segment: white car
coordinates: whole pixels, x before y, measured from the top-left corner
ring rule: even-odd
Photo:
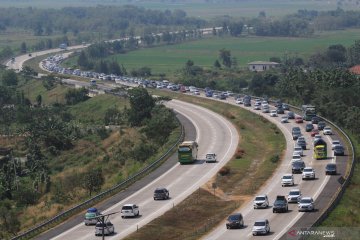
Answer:
[[[128,217],[132,217],[139,216],[139,207],[135,204],[126,204],[122,207],[121,212],[121,217],[123,218]]]
[[[277,113],[276,110],[271,110],[270,112],[270,116],[273,117],[277,117]]]
[[[314,202],[312,198],[310,197],[305,197],[301,198],[301,199],[298,204],[298,210],[299,212],[304,211],[314,211],[315,209]]]
[[[331,127],[327,126],[325,128],[324,126],[323,133],[325,135],[332,135],[332,131]]]
[[[105,223],[105,224],[101,222],[98,222],[95,227],[95,236],[102,236],[102,235],[104,231],[104,235],[109,235],[114,234],[114,225],[109,221]]]
[[[302,174],[302,178],[303,180],[306,179],[315,179],[315,170],[311,167],[305,167],[303,170]]]
[[[297,144],[294,148],[294,154],[296,152],[301,156],[303,156],[303,150],[301,146],[297,146]]]
[[[281,183],[283,187],[286,186],[294,186],[294,179],[293,174],[285,174],[281,179]]]
[[[286,116],[282,116],[281,119],[281,123],[288,123],[288,117]]]
[[[269,203],[267,195],[259,195],[255,197],[254,202],[254,209],[263,208],[268,208],[269,204]]]
[[[199,90],[195,90],[194,92],[193,90],[193,95],[200,95],[200,91]]]
[[[214,153],[207,153],[205,159],[206,163],[214,162],[218,161],[216,159],[216,154]]]
[[[332,140],[332,144],[331,147],[332,145],[332,150],[334,150],[335,146],[340,145],[341,145],[340,141],[338,140]]]
[[[261,109],[260,105],[254,105],[253,109],[256,110],[261,110]]]
[[[302,158],[300,154],[294,152],[292,158],[292,162],[298,161],[302,161]]]
[[[263,220],[259,220],[255,221],[254,226],[253,224],[252,232],[253,236],[260,235],[260,234],[265,235],[270,233],[270,228],[269,221],[266,219],[261,219]]]
[[[237,98],[235,101],[236,104],[243,104],[243,102],[242,98]]]
[[[290,189],[289,195],[288,193],[287,199],[290,204],[292,202],[295,203],[293,202],[298,203],[300,201],[301,197],[301,195],[302,195],[300,190],[298,189],[292,189],[291,191]]]

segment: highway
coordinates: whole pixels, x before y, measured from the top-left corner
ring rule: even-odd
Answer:
[[[225,220],[215,229],[202,239],[252,239],[251,228],[255,220],[267,218],[270,222],[271,232],[268,236],[264,236],[264,239],[278,239],[283,238],[289,230],[299,226],[309,227],[320,213],[328,204],[332,195],[338,187],[337,176],[325,176],[325,165],[330,162],[339,162],[332,154],[331,148],[328,147],[328,160],[313,160],[312,155],[312,138],[304,129],[305,124],[295,124],[293,119],[287,124],[280,123],[280,117],[271,117],[251,108],[245,108],[263,116],[278,126],[285,136],[287,143],[287,147],[282,163],[265,185],[260,188],[259,194],[268,194],[270,205],[274,202],[276,195],[287,195],[292,188],[299,188],[304,196],[309,196],[314,198],[317,211],[309,213],[298,213],[296,204],[289,204],[289,213],[272,213],[272,208],[254,210],[251,201],[242,205],[237,211],[243,213],[245,224],[244,229],[229,230],[225,229]],[[124,203],[137,203],[140,207],[141,217],[132,219],[122,219],[116,215],[110,219],[115,225],[116,234],[108,239],[120,239],[135,231],[137,227],[141,227],[166,211],[178,203],[208,180],[230,159],[236,148],[238,137],[236,132],[229,122],[208,110],[183,102],[172,100],[167,105],[186,117],[193,123],[198,134],[197,138],[200,148],[200,157],[204,157],[205,153],[210,151],[218,153],[220,161],[218,164],[206,164],[200,160],[195,165],[181,166],[177,164],[163,175],[139,191],[105,211],[105,212],[118,211]],[[291,159],[294,142],[291,135],[291,126],[301,126],[308,145],[303,158],[307,166],[313,166],[316,171],[316,179],[303,181],[300,174],[295,174],[295,187],[281,187],[280,180],[284,173],[291,173]],[[89,232],[89,227],[79,224],[53,239],[92,239],[94,232],[92,228]],[[153,190],[160,185],[169,188],[172,197],[170,201],[162,202],[154,202],[152,198]],[[343,176],[347,157],[339,157],[345,161],[340,161],[341,165],[339,171]],[[330,147],[331,137],[325,136],[324,138]],[[230,104],[235,104],[233,99],[224,101]],[[323,192],[327,192],[326,196],[321,197]],[[196,184],[189,185],[188,181]],[[223,146],[228,146],[224,150]]]
[[[199,144],[199,151],[197,163],[190,165],[181,165],[177,164],[161,176],[143,188],[122,201],[105,210],[104,213],[107,213],[120,210],[122,205],[129,203],[134,203],[140,206],[140,217],[126,219],[122,219],[120,214],[116,214],[110,218],[115,227],[116,234],[106,239],[120,239],[135,231],[149,222],[162,214],[180,202],[197,189],[204,184],[219,171],[219,169],[229,161],[233,155],[237,147],[239,139],[237,132],[230,122],[221,116],[201,107],[176,100],[173,100],[165,104],[169,107],[173,109],[190,120],[195,127],[197,135],[196,140]],[[82,222],[72,228],[52,239],[97,239],[94,235],[94,226],[85,226]],[[153,192],[156,187],[164,187],[169,188],[171,199],[167,201],[153,201]],[[214,164],[208,164],[203,160],[207,152],[216,152],[218,156],[218,162]]]

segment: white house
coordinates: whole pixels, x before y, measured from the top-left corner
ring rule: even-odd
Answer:
[[[261,61],[256,61],[248,63],[248,69],[251,71],[256,71],[258,72],[267,70],[273,68],[277,68],[275,67],[279,66],[279,63],[275,62]]]

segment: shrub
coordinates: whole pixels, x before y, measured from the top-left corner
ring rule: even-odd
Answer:
[[[218,175],[224,176],[229,174],[230,172],[230,167],[226,166],[225,166],[221,168],[218,173],[220,174]]]
[[[271,162],[273,163],[277,163],[280,159],[279,155],[273,155],[270,159]]]

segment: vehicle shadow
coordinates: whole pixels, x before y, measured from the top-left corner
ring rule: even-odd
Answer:
[[[201,160],[197,159],[198,160],[195,160],[193,164],[197,165],[199,164],[203,164],[207,161],[204,160]]]

